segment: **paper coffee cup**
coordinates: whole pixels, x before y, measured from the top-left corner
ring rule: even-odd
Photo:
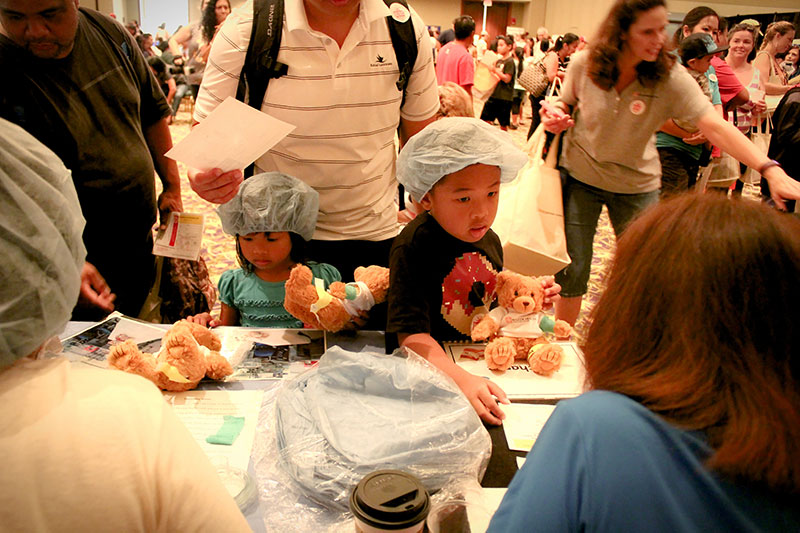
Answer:
[[[423,530],[430,506],[429,496],[425,488],[417,478],[404,472],[395,470],[380,470],[367,475],[357,485],[350,497],[350,509],[354,517],[356,533],[418,533]]]

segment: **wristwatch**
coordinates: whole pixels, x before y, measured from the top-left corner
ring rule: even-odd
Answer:
[[[763,175],[766,170],[772,167],[781,167],[780,163],[778,161],[774,160],[768,160],[768,161],[761,165],[761,166],[758,170],[759,174]]]

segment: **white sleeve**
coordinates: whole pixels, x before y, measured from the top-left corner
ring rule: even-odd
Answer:
[[[419,15],[411,8],[412,20],[417,40],[417,56],[409,83],[406,92],[406,98],[401,110],[401,118],[410,121],[421,121],[430,118],[438,111],[439,105],[437,82],[433,61],[433,55],[430,51],[429,38],[427,27]]]
[[[253,1],[249,0],[230,14],[225,21],[213,41],[212,45],[194,110],[194,121],[201,122],[223,101],[230,96],[235,97],[239,81],[239,76],[243,66],[252,31],[253,17]]]

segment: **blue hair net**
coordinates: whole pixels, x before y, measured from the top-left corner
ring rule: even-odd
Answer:
[[[279,172],[268,172],[253,176],[243,182],[236,196],[228,202],[219,206],[217,210],[224,231],[231,235],[242,235],[258,232],[295,232],[308,241],[312,238],[316,224],[319,206],[319,195],[313,188],[296,178]]]
[[[397,163],[397,179],[411,195],[414,200],[419,201],[441,178],[474,164],[482,164],[499,167],[501,171],[501,183],[510,182],[515,178],[518,172],[527,162],[527,155],[516,147],[508,134],[478,119],[466,117],[446,117],[431,123],[409,140],[400,152]]]
[[[8,366],[16,360],[32,353],[48,338],[62,331],[78,298],[80,285],[80,273],[87,254],[81,236],[85,224],[70,172],[55,154],[21,128],[0,118],[0,278],[0,368]]]

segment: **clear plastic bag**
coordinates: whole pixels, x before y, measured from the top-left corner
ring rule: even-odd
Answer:
[[[455,478],[481,480],[491,454],[491,439],[477,415],[453,381],[418,355],[401,349],[391,355],[369,352],[349,352],[334,346],[325,353],[317,367],[282,385],[277,391],[269,393],[268,408],[263,410],[253,451],[253,457],[266,527],[284,531],[353,530],[347,501],[353,488],[367,474],[378,469],[399,469],[417,476],[431,493],[439,491]]]

